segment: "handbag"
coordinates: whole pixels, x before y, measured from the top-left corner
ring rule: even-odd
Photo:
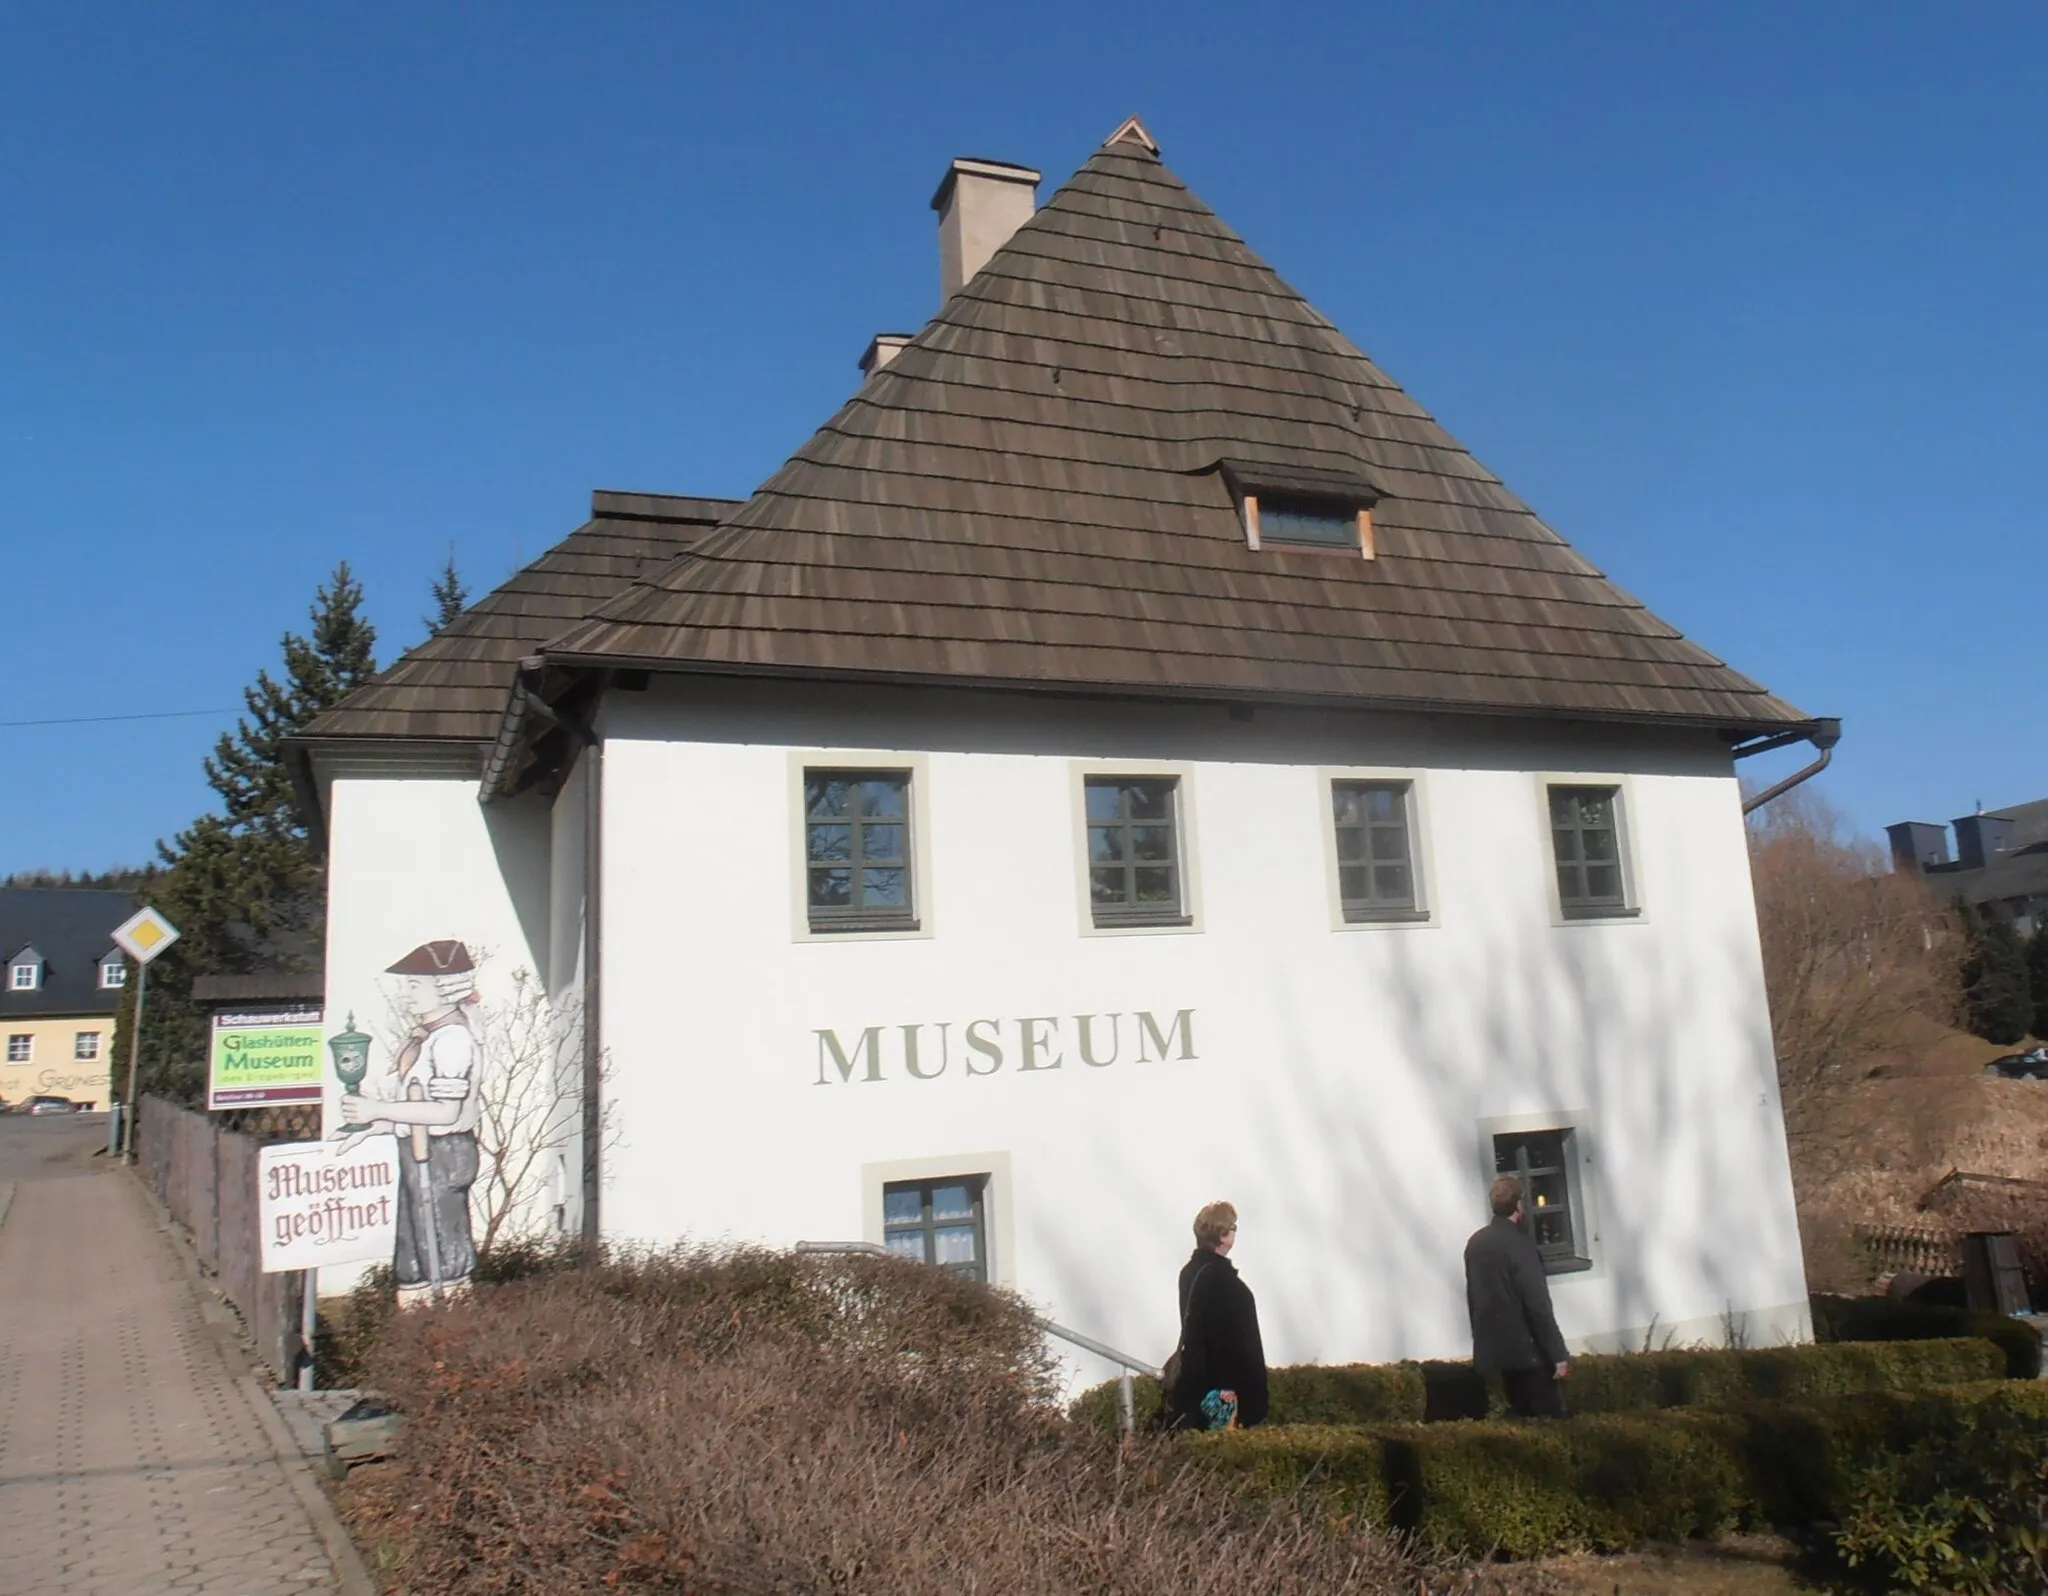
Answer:
[[[1173,1394],[1179,1383],[1183,1367],[1187,1319],[1191,1306],[1193,1292],[1199,1281],[1214,1265],[1204,1265],[1189,1284],[1188,1290],[1181,1303],[1180,1324],[1180,1335],[1175,1347],[1162,1366],[1160,1379],[1163,1405],[1170,1407]]]

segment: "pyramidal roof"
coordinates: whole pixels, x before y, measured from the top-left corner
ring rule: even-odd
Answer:
[[[1162,164],[1149,134],[1128,123],[736,515],[548,645],[552,661],[1373,704],[1675,721],[1745,732],[1806,724],[1809,718],[1684,638],[1578,555],[1266,264]],[[1365,480],[1375,492],[1376,560],[1248,546],[1223,461],[1282,486]]]

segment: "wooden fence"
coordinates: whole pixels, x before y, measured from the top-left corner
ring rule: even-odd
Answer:
[[[215,1275],[221,1293],[238,1312],[263,1361],[283,1383],[291,1379],[299,1349],[298,1319],[303,1277],[297,1273],[262,1273],[258,1207],[258,1148],[270,1138],[221,1127],[210,1117],[155,1097],[143,1097],[136,1123],[137,1165],[176,1223],[185,1231],[202,1265]]]

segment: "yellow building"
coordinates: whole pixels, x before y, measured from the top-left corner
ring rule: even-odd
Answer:
[[[0,1103],[13,1110],[41,1095],[104,1111],[112,1101],[116,1037],[115,1012],[129,973],[129,963],[112,941],[110,932],[132,914],[135,901],[129,893],[88,889],[27,887],[0,889],[0,1032]]]

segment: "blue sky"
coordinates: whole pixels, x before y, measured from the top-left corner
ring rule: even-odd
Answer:
[[[386,657],[420,637],[431,577],[450,547],[473,586],[489,586],[582,520],[593,487],[743,496],[845,398],[871,332],[919,326],[938,298],[931,189],[954,154],[1019,160],[1060,181],[1129,113],[1144,116],[1181,177],[1585,554],[1703,644],[1812,712],[1842,715],[1847,735],[1824,791],[1864,829],[2048,796],[2042,693],[2048,542],[2035,522],[2048,396],[2048,9],[1884,4],[905,6],[23,4],[0,20],[0,285],[0,722],[231,708],[338,559],[364,579]],[[137,861],[208,802],[199,761],[231,715],[0,730],[0,870]]]

